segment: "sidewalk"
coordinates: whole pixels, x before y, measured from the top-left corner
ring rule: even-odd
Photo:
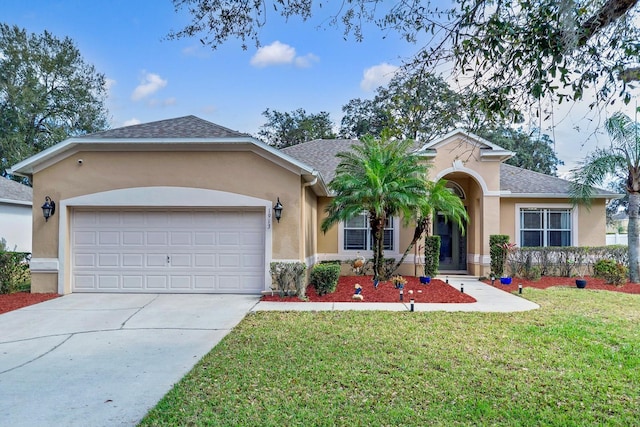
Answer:
[[[459,290],[464,283],[464,292],[474,297],[478,301],[474,303],[426,303],[414,304],[414,312],[439,311],[490,312],[517,312],[538,309],[539,305],[517,295],[509,293],[517,288],[517,284],[512,284],[504,287],[505,291],[496,288],[479,281],[476,277],[468,276],[449,276],[449,284]],[[341,302],[331,303],[309,302],[269,302],[261,301],[250,311],[322,311],[347,310],[410,311],[411,306],[409,301],[393,303]],[[442,276],[438,279],[445,280]]]

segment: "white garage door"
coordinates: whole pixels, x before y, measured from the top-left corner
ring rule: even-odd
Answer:
[[[265,255],[264,214],[256,211],[199,210],[153,211],[93,211],[77,209],[72,216],[72,292],[83,292],[257,293],[264,289]]]

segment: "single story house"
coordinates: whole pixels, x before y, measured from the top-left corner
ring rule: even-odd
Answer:
[[[15,250],[21,252],[31,252],[32,244],[32,188],[9,179],[0,177],[0,240],[4,239],[6,242],[7,249],[11,251]]]
[[[368,223],[363,216],[322,233],[319,228],[332,196],[326,187],[335,174],[336,152],[348,150],[355,140],[318,140],[279,150],[252,137],[191,116],[119,128],[66,140],[12,167],[12,173],[31,177],[34,186],[32,284],[33,292],[129,292],[258,293],[271,287],[270,263],[274,261],[301,261],[311,265],[319,261],[333,259],[346,260],[369,255]],[[461,197],[470,215],[464,234],[438,216],[434,222],[434,232],[443,237],[440,269],[477,275],[488,274],[490,266],[489,235],[506,234],[519,245],[605,245],[605,202],[616,194],[599,190],[590,210],[569,204],[567,181],[503,164],[514,154],[470,133],[456,131],[419,148],[414,154],[433,165],[431,179],[446,178],[452,190]],[[399,256],[409,243],[413,230],[402,227],[398,217],[389,221],[386,257]],[[56,205],[56,212],[46,221],[40,206],[48,196]],[[413,274],[418,256],[411,256],[400,269],[401,274]],[[275,218],[273,208],[279,201],[283,207],[280,219]]]

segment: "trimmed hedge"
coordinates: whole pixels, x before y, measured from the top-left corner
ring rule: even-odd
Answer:
[[[427,236],[425,240],[425,256],[424,275],[430,277],[434,277],[438,274],[439,264],[440,249],[441,245],[441,240],[440,236],[436,235],[434,236]]]
[[[310,276],[310,281],[315,287],[319,295],[335,292],[338,282],[340,274],[340,265],[335,263],[327,263],[323,264],[317,264],[313,266]]]
[[[489,235],[490,245],[490,255],[491,271],[496,277],[500,277],[504,274],[505,260],[505,250],[504,245],[509,243],[509,235]]]

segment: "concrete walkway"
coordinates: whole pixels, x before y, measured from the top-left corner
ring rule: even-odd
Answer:
[[[539,305],[517,295],[509,293],[518,288],[516,283],[504,287],[505,291],[496,288],[479,281],[476,277],[466,276],[449,276],[449,284],[457,289],[464,288],[464,292],[474,297],[478,301],[474,303],[457,303],[453,304],[441,303],[426,303],[414,304],[414,311],[420,312],[431,311],[440,311],[489,312],[517,312],[538,309]],[[260,301],[251,311],[321,311],[344,310],[410,311],[411,307],[409,301],[393,303],[341,302],[331,303],[309,302],[270,302]],[[438,279],[445,280],[444,276]]]

